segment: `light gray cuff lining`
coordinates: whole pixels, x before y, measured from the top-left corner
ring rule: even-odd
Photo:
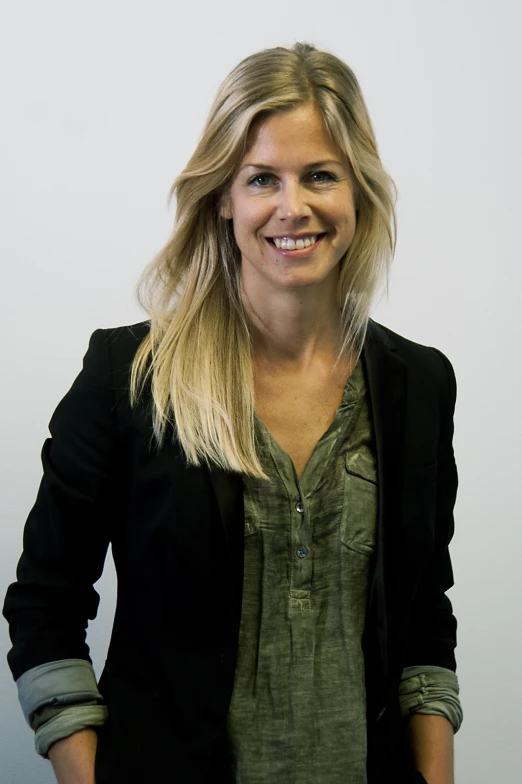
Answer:
[[[46,759],[50,747],[53,743],[88,727],[101,726],[108,720],[108,707],[100,705],[95,706],[71,706],[41,726],[35,734],[35,747],[38,754]]]
[[[399,689],[399,699],[401,712],[404,717],[416,713],[431,715],[441,715],[448,719],[452,725],[455,733],[459,730],[463,719],[463,714],[459,696],[459,688],[457,676],[453,671],[443,668],[432,669],[424,668],[421,672],[402,679]],[[407,668],[413,671],[420,668]]]
[[[57,706],[85,702],[102,699],[91,663],[83,659],[65,659],[43,664],[33,668],[22,674],[16,681],[19,700],[26,721],[31,727],[31,718],[35,711],[45,705],[50,704]]]

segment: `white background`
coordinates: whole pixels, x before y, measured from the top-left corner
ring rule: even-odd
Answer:
[[[146,317],[134,301],[134,285],[142,269],[169,237],[175,209],[165,206],[168,189],[194,149],[219,83],[242,58],[262,48],[306,40],[343,58],[357,74],[372,118],[382,159],[398,186],[399,237],[388,301],[382,296],[371,317],[413,340],[440,348],[454,364],[458,386],[454,444],[460,480],[452,554],[457,583],[450,593],[459,622],[458,671],[465,719],[455,743],[458,784],[516,781],[521,774],[520,743],[522,693],[520,599],[521,525],[516,483],[520,480],[520,345],[519,306],[522,289],[519,246],[522,170],[520,101],[522,6],[514,0],[356,2],[265,0],[257,5],[229,0],[181,3],[174,0],[93,0],[89,3],[20,1],[3,5],[0,26],[1,121],[0,126],[0,226],[3,382],[1,386],[2,435],[0,513],[0,599],[14,577],[25,519],[34,501],[41,474],[40,453],[51,414],[79,371],[91,332],[98,328],[136,322]],[[4,658],[10,646],[6,622],[0,623],[0,773],[3,784],[47,784],[54,781],[50,764],[37,756]],[[98,617],[88,632],[97,675],[102,670],[114,608],[115,575],[110,558],[97,588],[103,597]]]

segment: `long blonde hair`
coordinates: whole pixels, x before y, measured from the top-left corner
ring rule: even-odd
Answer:
[[[396,245],[396,187],[381,163],[370,118],[356,76],[342,60],[309,44],[297,42],[291,49],[280,47],[262,50],[241,61],[223,81],[211,108],[200,140],[186,167],[176,179],[168,195],[176,197],[175,227],[169,240],[144,271],[137,286],[138,301],[150,317],[150,330],[139,346],[131,367],[130,400],[134,407],[147,387],[153,439],[159,449],[169,431],[178,441],[189,465],[199,466],[203,461],[266,480],[256,452],[254,421],[254,385],[251,326],[240,295],[240,254],[231,223],[219,215],[247,147],[247,136],[253,120],[313,102],[322,114],[326,129],[351,166],[356,198],[357,221],[354,239],[340,263],[338,298],[342,327],[342,346],[338,357],[348,351],[356,361],[363,348],[372,300],[384,276],[388,293],[388,276]]]

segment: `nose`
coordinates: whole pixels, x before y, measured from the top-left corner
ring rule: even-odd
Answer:
[[[311,215],[311,209],[308,201],[309,193],[307,194],[305,189],[298,182],[288,181],[281,187],[279,193],[277,211],[277,216],[281,219],[289,219],[294,221],[302,217]]]

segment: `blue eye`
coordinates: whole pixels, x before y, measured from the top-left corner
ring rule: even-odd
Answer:
[[[334,181],[338,180],[337,179],[333,174],[327,171],[317,171],[319,172],[314,172],[311,174],[326,175],[330,180]]]
[[[317,184],[330,181],[337,181],[337,179],[331,172],[325,171],[317,171],[311,173],[311,176],[318,175],[326,175],[327,179],[314,180]],[[250,179],[248,183],[250,185],[255,185],[256,181],[272,177],[272,175],[267,173],[268,174],[259,174]],[[265,187],[262,185],[256,185],[256,187]]]
[[[248,184],[251,185],[255,184],[257,180],[264,179],[262,178],[270,177],[270,175],[257,175],[251,179]]]

